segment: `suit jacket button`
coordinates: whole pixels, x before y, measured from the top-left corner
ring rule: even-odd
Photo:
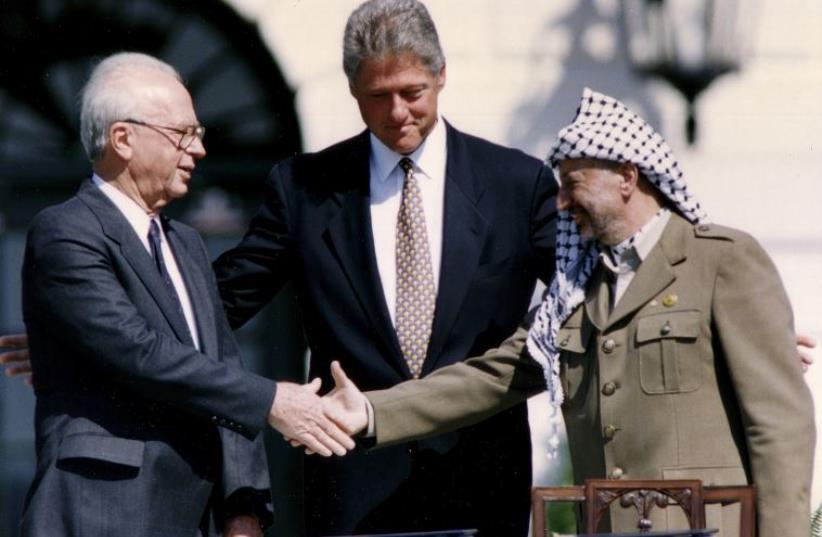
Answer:
[[[602,343],[602,351],[607,354],[609,354],[613,352],[616,347],[616,342],[612,339],[608,339]]]
[[[616,480],[621,479],[624,475],[624,470],[620,467],[615,467],[610,473],[608,476],[609,479]]]
[[[618,430],[618,428],[613,425],[608,425],[603,428],[603,435],[606,439],[610,439],[614,438]]]
[[[602,390],[601,390],[603,395],[608,396],[613,395],[615,392],[617,387],[615,383],[613,382],[607,382],[602,386]]]

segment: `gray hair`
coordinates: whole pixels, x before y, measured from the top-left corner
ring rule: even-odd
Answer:
[[[121,84],[111,83],[132,70],[153,70],[167,74],[182,82],[180,75],[172,66],[154,57],[141,53],[123,52],[111,55],[103,59],[93,70],[81,93],[80,137],[88,158],[93,162],[101,158],[108,141],[108,130],[112,123],[133,116],[141,104]]]
[[[416,0],[368,0],[362,4],[350,15],[346,25],[343,41],[343,68],[351,86],[363,60],[410,53],[414,54],[429,71],[437,76],[445,65],[445,59],[434,23],[424,5]]]

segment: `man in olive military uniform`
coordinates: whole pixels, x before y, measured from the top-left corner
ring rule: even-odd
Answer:
[[[586,89],[575,121],[561,131],[548,159],[560,179],[556,276],[529,326],[484,355],[440,370],[423,380],[407,382],[391,389],[367,393],[368,405],[336,365],[333,370],[339,387],[326,402],[327,412],[352,431],[368,425],[380,446],[476,422],[547,387],[555,404],[562,404],[577,484],[588,478],[635,479],[700,479],[707,485],[756,484],[758,534],[763,537],[808,535],[809,494],[815,438],[812,401],[795,358],[791,307],[773,263],[753,238],[742,232],[709,223],[700,206],[689,193],[673,153],[658,133],[616,99]],[[710,506],[706,526],[720,528],[723,536],[738,535],[738,506]],[[625,511],[610,516],[613,531],[635,530],[635,515]],[[653,528],[678,527],[676,509],[659,510]]]

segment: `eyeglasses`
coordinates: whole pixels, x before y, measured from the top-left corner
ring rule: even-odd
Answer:
[[[128,118],[120,121],[143,126],[159,131],[161,129],[174,132],[180,135],[180,139],[176,143],[177,148],[181,150],[187,149],[193,142],[195,138],[203,140],[205,133],[205,127],[200,125],[192,125],[183,129],[179,128],[148,123],[139,120]]]

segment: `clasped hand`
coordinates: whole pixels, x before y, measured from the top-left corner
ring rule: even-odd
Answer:
[[[357,387],[347,376],[338,362],[334,361],[331,365],[331,371],[335,384],[334,389],[321,398],[322,413],[324,418],[331,422],[348,436],[356,435],[366,429],[368,425],[367,399]],[[302,441],[301,437],[284,434],[285,438],[295,447],[304,446],[307,454],[317,453],[321,455],[327,455],[312,444]],[[340,455],[339,451],[334,451],[335,454]]]

